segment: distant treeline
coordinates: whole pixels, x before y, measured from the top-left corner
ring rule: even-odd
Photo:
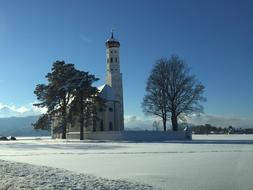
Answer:
[[[209,124],[207,124],[203,125],[193,126],[192,129],[193,134],[253,134],[253,127],[251,128],[244,128],[246,129],[239,128],[235,128],[231,126],[229,126],[226,128],[213,126]]]

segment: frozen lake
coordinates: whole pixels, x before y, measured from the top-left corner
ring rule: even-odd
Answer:
[[[122,179],[134,182],[139,182],[149,184],[156,187],[175,190],[195,189],[228,189],[232,190],[239,189],[251,190],[253,186],[253,166],[252,162],[253,154],[253,135],[195,135],[192,141],[176,141],[160,143],[147,143],[117,142],[71,141],[43,139],[29,139],[25,138],[15,141],[0,141],[0,159],[5,160],[27,163],[43,166],[48,166],[70,170],[77,173],[92,174],[99,177],[103,177],[111,179]]]

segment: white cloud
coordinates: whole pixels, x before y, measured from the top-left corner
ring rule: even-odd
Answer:
[[[38,108],[34,106],[33,107],[33,103],[27,104],[29,105],[21,106],[16,106],[12,104],[11,105],[0,103],[0,117],[21,117],[35,115],[39,115],[46,112],[46,109],[44,108]]]
[[[26,107],[22,106],[16,109],[16,111],[20,113],[23,113],[28,111],[30,110]]]
[[[205,124],[210,124],[216,126],[225,127],[229,127],[227,126],[231,125],[238,128],[241,127],[243,128],[248,127],[253,127],[253,119],[236,116],[232,116],[216,115],[206,114],[203,114],[199,115],[192,115],[189,119],[188,117],[188,122],[194,124],[198,125]]]
[[[41,108],[34,106],[35,103],[39,103],[36,101],[35,101],[31,103],[30,102],[29,106],[33,112],[38,113],[46,113],[47,112],[47,108]]]
[[[156,119],[151,117],[144,117],[146,118],[130,115],[125,115],[124,118],[125,128],[131,130],[154,130],[153,123]]]

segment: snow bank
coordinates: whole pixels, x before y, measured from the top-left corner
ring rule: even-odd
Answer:
[[[150,186],[138,183],[134,183],[122,180],[110,180],[103,178],[96,177],[91,175],[80,174],[61,169],[54,168],[42,166],[36,166],[28,164],[19,163],[0,160],[0,189],[26,189],[24,190],[31,189],[70,189],[81,190],[88,189],[86,190],[107,189],[121,189],[142,190],[155,189]]]

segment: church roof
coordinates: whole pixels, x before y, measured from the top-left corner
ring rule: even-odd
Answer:
[[[106,100],[107,101],[117,101],[114,91],[109,85],[105,84],[99,87],[98,88],[99,92],[99,96]]]
[[[114,33],[112,32],[111,36],[106,42],[106,47],[119,47],[120,45],[119,41],[115,38],[114,37]]]

